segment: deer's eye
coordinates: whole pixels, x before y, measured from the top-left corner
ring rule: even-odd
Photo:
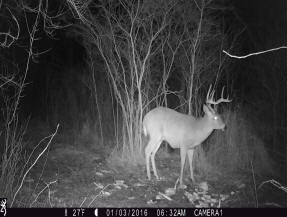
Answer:
[[[214,120],[218,120],[218,116],[214,116],[213,118]]]

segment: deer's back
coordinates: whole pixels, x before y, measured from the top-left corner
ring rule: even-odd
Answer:
[[[175,148],[181,144],[188,144],[192,145],[197,140],[200,135],[200,132],[202,128],[202,124],[200,120],[195,118],[190,115],[183,114],[171,109],[163,107],[157,107],[146,114],[146,115],[143,121],[144,126],[149,134],[150,138],[154,138],[156,139],[160,137],[162,140],[166,140],[169,144]]]

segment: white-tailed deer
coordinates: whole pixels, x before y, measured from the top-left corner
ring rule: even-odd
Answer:
[[[146,114],[143,120],[143,127],[144,135],[149,137],[149,141],[145,149],[146,168],[148,179],[151,179],[150,168],[150,157],[152,164],[153,172],[157,179],[159,179],[156,168],[154,157],[162,142],[163,141],[167,141],[172,148],[180,148],[181,165],[180,176],[180,187],[183,187],[183,172],[187,153],[189,160],[191,179],[194,183],[194,178],[192,164],[194,148],[199,145],[212,133],[214,129],[225,129],[225,124],[220,117],[210,105],[216,105],[222,102],[231,102],[228,98],[224,99],[223,95],[224,89],[223,87],[220,100],[214,101],[214,90],[211,91],[211,87],[210,85],[206,98],[206,104],[202,106],[205,116],[197,118],[191,115],[186,115],[165,107],[158,107],[153,109]]]

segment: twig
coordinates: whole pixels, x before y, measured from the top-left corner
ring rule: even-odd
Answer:
[[[86,196],[80,205],[81,208],[82,206],[85,202],[87,198]]]
[[[264,184],[269,183],[270,183],[281,190],[282,190],[287,193],[287,187],[286,187],[282,185],[277,181],[273,179],[269,180],[263,182],[259,185],[258,189],[262,187]]]
[[[174,200],[172,199],[166,195],[160,192],[159,191],[159,195],[160,195],[166,199],[170,201]]]
[[[256,202],[256,206],[258,209],[258,201],[257,190],[255,177],[253,165],[252,161],[250,161],[252,170],[252,174],[254,187],[255,196]]]
[[[43,191],[44,193],[44,191],[47,187],[49,189],[48,196],[49,202],[51,207],[52,207],[50,199],[50,194],[51,196],[50,189],[50,185],[55,183],[58,181],[56,180],[48,183],[45,183],[46,186],[39,192],[34,200],[30,205],[31,208],[32,206],[35,202],[36,202],[38,198],[41,194]]]
[[[12,18],[15,22],[17,27],[17,32],[15,36],[12,35],[12,33],[10,33],[10,29],[8,32],[0,32],[0,35],[4,35],[5,37],[4,41],[2,42],[0,42],[0,46],[4,48],[4,47],[9,48],[15,41],[19,39],[20,31],[20,27],[19,23],[17,19],[13,14],[9,8],[7,6],[7,9],[12,17]],[[8,42],[8,38],[12,39],[10,40],[12,41]]]
[[[90,206],[98,196],[100,196],[105,189],[110,186],[112,185],[110,184],[107,185],[95,196],[89,204],[88,207],[90,207]]]

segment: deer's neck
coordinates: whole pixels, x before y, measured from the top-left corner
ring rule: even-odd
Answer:
[[[201,130],[206,132],[206,134],[209,134],[207,135],[212,134],[210,133],[214,130],[210,122],[210,120],[208,116],[207,115],[203,115],[205,116],[198,118],[198,120]]]

